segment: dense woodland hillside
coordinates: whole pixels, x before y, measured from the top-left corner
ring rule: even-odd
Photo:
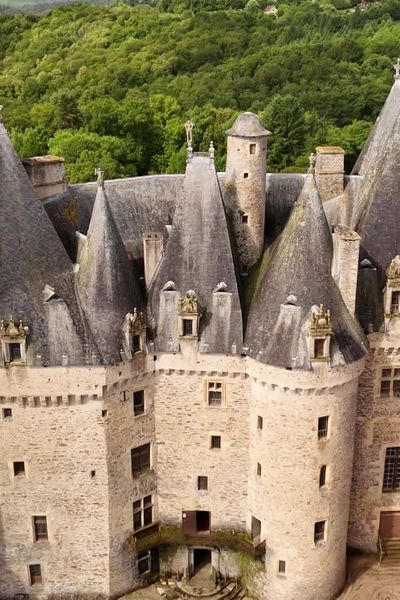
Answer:
[[[336,5],[308,0],[279,4],[278,16],[264,14],[265,2],[254,0],[158,0],[154,6],[117,3],[105,6],[86,4],[66,5],[43,15],[0,15],[0,103],[5,106],[4,119],[21,156],[55,153],[66,157],[70,181],[93,179],[94,166],[102,165],[108,177],[155,172],[183,171],[185,155],[183,122],[189,117],[195,121],[194,141],[197,149],[206,149],[213,138],[217,150],[218,168],[224,167],[225,132],[240,110],[250,110],[260,113],[271,132],[268,168],[272,170],[300,170],[306,167],[308,154],[317,144],[341,144],[348,153],[348,169],[352,164],[388,92],[393,79],[392,64],[400,53],[400,0],[385,0],[371,4],[367,11],[351,10],[350,0],[335,0]]]

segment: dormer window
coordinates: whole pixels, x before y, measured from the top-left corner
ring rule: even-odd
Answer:
[[[314,357],[317,358],[324,358],[324,349],[325,341],[326,340],[318,338],[314,340]]]
[[[400,302],[400,291],[392,291],[391,294],[391,302],[390,311],[392,314],[396,314],[400,312],[399,308]]]
[[[12,317],[7,321],[2,320],[0,326],[0,337],[3,360],[5,364],[26,364],[26,341],[27,329],[23,324],[22,320],[17,320]]]
[[[386,322],[386,326],[389,326],[392,317],[396,317],[400,316],[400,256],[395,256],[391,262],[387,271],[387,283],[384,295],[384,303]]]
[[[321,361],[330,359],[330,343],[333,332],[331,321],[331,315],[329,310],[324,310],[323,304],[318,308],[314,307],[312,314],[308,338],[309,356],[311,360],[317,360]]]
[[[146,322],[143,313],[139,313],[135,307],[133,314],[128,312],[121,327],[123,334],[122,342],[123,346],[123,353],[128,361],[136,354],[143,351],[145,349],[146,337]]]
[[[189,290],[178,302],[178,335],[182,338],[197,338],[199,333],[199,320],[201,316],[197,298],[195,293],[193,290]]]

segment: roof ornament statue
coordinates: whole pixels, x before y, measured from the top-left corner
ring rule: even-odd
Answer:
[[[125,334],[130,333],[138,333],[145,329],[147,325],[145,318],[142,312],[138,312],[136,308],[134,308],[133,313],[127,313],[122,324],[121,329]]]
[[[188,290],[184,296],[179,299],[178,304],[178,310],[179,314],[199,314],[199,310],[198,301],[196,294],[193,290]]]
[[[184,126],[186,133],[187,146],[188,158],[191,158],[193,155],[193,130],[195,126],[194,122],[191,120],[189,120],[185,122]]]
[[[215,150],[213,141],[210,141],[209,151],[209,155],[211,159],[214,159],[215,157]]]
[[[387,273],[387,282],[390,287],[400,287],[400,255],[396,255],[392,260],[388,268]]]
[[[395,71],[394,79],[397,80],[399,80],[400,78],[400,57],[399,59],[398,57],[397,62],[393,67]]]
[[[22,320],[16,320],[11,315],[7,323],[1,319],[0,328],[0,337],[17,338],[25,338],[26,332]]]
[[[316,155],[313,151],[308,157],[309,163],[308,173],[314,174],[315,173],[315,169]]]
[[[331,320],[331,313],[329,309],[325,310],[323,303],[318,307],[314,307],[312,311],[310,327],[310,333],[313,335],[321,335],[325,336],[332,335],[333,331]]]
[[[98,187],[104,190],[104,171],[101,169],[100,168],[96,168],[94,172],[97,177],[97,183]]]

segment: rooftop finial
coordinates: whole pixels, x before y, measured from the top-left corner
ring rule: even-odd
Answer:
[[[99,168],[96,168],[94,172],[97,177],[97,181],[98,187],[104,189],[104,171]]]
[[[3,112],[4,106],[2,105],[0,105],[0,123],[4,122],[3,121]]]
[[[215,155],[215,150],[213,141],[210,141],[209,152],[209,154],[210,158],[214,159]]]
[[[314,174],[315,170],[316,154],[312,152],[309,156],[309,166],[308,173]]]
[[[184,125],[186,133],[188,152],[188,157],[191,158],[193,153],[193,136],[194,122],[191,120],[187,120]]]
[[[399,80],[400,78],[400,58],[398,58],[397,61],[398,62],[394,65],[393,66],[395,70],[394,80]]]

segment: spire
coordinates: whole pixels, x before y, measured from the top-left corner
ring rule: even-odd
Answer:
[[[76,276],[76,284],[79,298],[87,323],[104,362],[116,362],[120,360],[121,338],[121,327],[127,313],[133,312],[135,308],[139,310],[143,305],[138,284],[133,274],[132,266],[127,255],[121,238],[114,221],[109,205],[104,185],[103,172],[96,168],[96,173],[98,177],[98,188],[87,236],[86,244],[81,253],[79,269]]]
[[[309,329],[310,311],[314,305],[318,306],[322,304],[330,309],[332,317],[332,324],[335,334],[333,340],[333,359],[339,361],[351,362],[360,358],[365,352],[362,335],[358,330],[343,301],[339,291],[331,275],[332,247],[331,235],[322,204],[312,174],[307,174],[301,194],[295,204],[285,228],[275,245],[264,260],[267,265],[259,282],[251,305],[246,336],[246,345],[249,349],[248,354],[268,364],[284,367],[308,367],[309,363],[305,337],[305,331]]]

